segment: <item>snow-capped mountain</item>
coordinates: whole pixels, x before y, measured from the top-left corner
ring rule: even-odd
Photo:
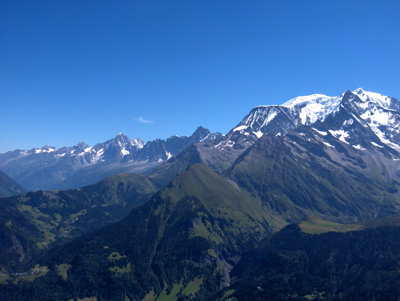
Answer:
[[[380,147],[386,146],[400,152],[400,103],[397,99],[372,92],[367,92],[360,88],[353,92],[347,91],[336,97],[332,97],[319,94],[297,97],[286,102],[279,106],[260,106],[253,109],[227,136],[228,141],[220,145],[228,145],[237,140],[236,133],[252,137],[247,139],[247,143],[251,144],[255,137],[259,138],[265,134],[284,135],[302,125],[311,126],[326,132],[345,143],[355,143],[361,132],[369,132],[370,144]],[[368,145],[353,144],[359,147],[367,147]]]
[[[221,133],[212,133],[207,129],[200,127],[190,136],[173,136],[165,140],[159,139],[145,143],[139,138],[131,140],[125,135],[121,133],[114,138],[103,143],[99,143],[91,147],[82,141],[72,147],[55,148],[47,145],[43,147],[29,150],[16,150],[0,155],[0,168],[8,175],[14,178],[29,190],[50,189],[66,189],[79,187],[99,181],[109,175],[124,172],[131,172],[142,173],[152,169],[158,165],[174,156],[191,144],[203,141],[211,141],[220,137]]]
[[[354,149],[360,151],[368,149],[373,149],[388,156],[393,156],[398,159],[400,158],[400,103],[397,99],[372,92],[365,91],[360,88],[352,92],[346,91],[335,97],[318,94],[297,97],[285,102],[281,105],[259,106],[254,108],[226,135],[209,143],[200,143],[197,147],[202,157],[203,162],[218,172],[222,173],[244,152],[264,135],[286,136],[288,133],[311,129],[325,147],[329,147],[333,145],[348,144]]]
[[[213,133],[200,127],[189,137],[172,136],[165,140],[159,139],[145,143],[139,138],[131,140],[121,133],[111,140],[90,147],[82,141],[75,146],[57,149],[50,146],[24,151],[18,150],[0,155],[0,168],[23,186],[30,190],[45,189],[61,189],[72,188],[96,182],[111,174],[126,172],[144,173],[154,168],[177,154],[190,144],[199,143],[197,147],[204,162],[218,172],[222,172],[240,155],[264,135],[284,136],[293,131],[301,131],[303,127],[311,128],[320,141],[327,147],[341,143],[347,144],[359,151],[373,149],[388,156],[400,157],[400,102],[394,98],[371,92],[364,91],[360,88],[352,92],[348,91],[333,97],[320,94],[296,97],[280,105],[260,106],[255,108],[225,136],[219,133]]]

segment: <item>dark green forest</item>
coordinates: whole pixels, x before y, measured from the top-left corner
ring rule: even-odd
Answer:
[[[236,267],[232,270],[234,295],[238,300],[304,300],[308,299],[343,300],[396,300],[400,295],[400,228],[398,224],[367,228],[359,231],[350,231],[343,233],[331,232],[320,234],[306,234],[296,224],[288,226],[278,233],[262,242],[258,248],[246,253]]]

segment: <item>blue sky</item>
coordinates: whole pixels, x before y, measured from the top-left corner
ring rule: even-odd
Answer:
[[[366,90],[400,98],[400,1],[281,1],[64,1],[22,1],[0,0],[0,153],[16,149],[29,149],[47,144],[57,147],[71,146],[82,140],[90,145],[107,140],[122,132],[131,138],[142,137],[145,141],[177,135],[189,135],[200,125],[226,134],[256,105],[280,104],[296,96],[319,93],[333,96],[360,87]]]

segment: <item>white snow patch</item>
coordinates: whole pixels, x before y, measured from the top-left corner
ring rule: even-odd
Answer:
[[[212,133],[208,133],[210,134],[207,134],[204,138],[200,140],[200,142],[204,142],[205,140],[209,138]]]
[[[20,151],[19,155],[23,157],[24,157],[28,156],[29,152],[25,150],[24,151]]]
[[[239,126],[233,129],[233,132],[240,131],[247,129],[249,127],[246,125],[243,125]]]
[[[369,110],[364,113],[360,117],[365,120],[369,123],[371,123],[375,125],[385,124],[389,124],[393,122],[393,116],[394,115],[389,112],[379,108],[374,108],[376,109]]]
[[[258,138],[262,137],[263,135],[264,134],[260,131],[256,131],[258,132],[253,132],[257,137]]]
[[[367,150],[364,148],[360,145],[352,145],[352,147],[353,147],[360,150]]]
[[[322,143],[329,147],[330,147],[334,148],[335,147],[327,142],[322,141]]]
[[[311,128],[319,134],[323,136],[325,136],[329,133],[322,131],[320,131],[314,128]]]
[[[228,140],[225,146],[228,147],[233,147],[235,144],[235,142],[231,140]]]
[[[129,150],[128,152],[124,147],[121,151],[122,155],[125,156],[130,154]]]
[[[346,132],[343,130],[329,130],[330,133],[336,138],[343,142],[348,144],[348,142],[344,139],[346,138],[350,137],[349,136],[348,132]]]
[[[51,148],[45,149],[41,148],[43,149],[35,149],[35,153],[37,154],[42,153],[50,153],[56,151],[56,150],[55,148]]]
[[[99,162],[104,152],[104,151],[103,147],[102,149],[98,150],[95,155],[92,161],[94,163],[98,162],[98,160]]]
[[[171,157],[172,159],[172,154],[170,152],[166,152],[167,158],[168,161]]]
[[[400,147],[399,145],[394,143],[389,140],[386,139],[384,134],[378,129],[377,128],[373,128],[373,129],[375,133],[383,143],[398,151],[400,151]]]
[[[216,148],[220,147],[220,145],[224,142],[222,141],[215,146],[213,147]]]
[[[275,110],[270,114],[269,114],[263,125],[263,126],[266,125],[271,121],[277,116],[277,112]]]
[[[144,143],[142,139],[140,138],[135,138],[135,139],[131,141],[131,143],[132,145],[137,147],[138,149],[142,149],[144,147]]]
[[[384,147],[374,142],[371,142],[371,144],[377,147],[382,148]]]

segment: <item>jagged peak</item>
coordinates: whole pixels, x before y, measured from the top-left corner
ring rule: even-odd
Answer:
[[[192,135],[196,134],[197,133],[202,133],[207,132],[205,133],[210,133],[210,131],[208,129],[201,126],[198,126],[197,128]]]
[[[82,141],[79,141],[77,145],[76,144],[75,148],[84,149],[88,147],[89,147],[89,145]]]
[[[390,108],[392,98],[375,92],[366,91],[361,88],[358,88],[352,93],[358,96],[363,102],[372,102],[381,106],[385,108]]]
[[[360,86],[359,88],[358,88],[354,91],[352,92],[355,94],[361,94],[365,92]]]
[[[129,139],[128,136],[127,136],[121,132],[117,134],[115,138],[116,139],[122,139],[120,138],[125,139]]]
[[[49,149],[57,149],[53,146],[51,146],[46,144],[46,145],[41,148],[42,149],[48,150]]]

